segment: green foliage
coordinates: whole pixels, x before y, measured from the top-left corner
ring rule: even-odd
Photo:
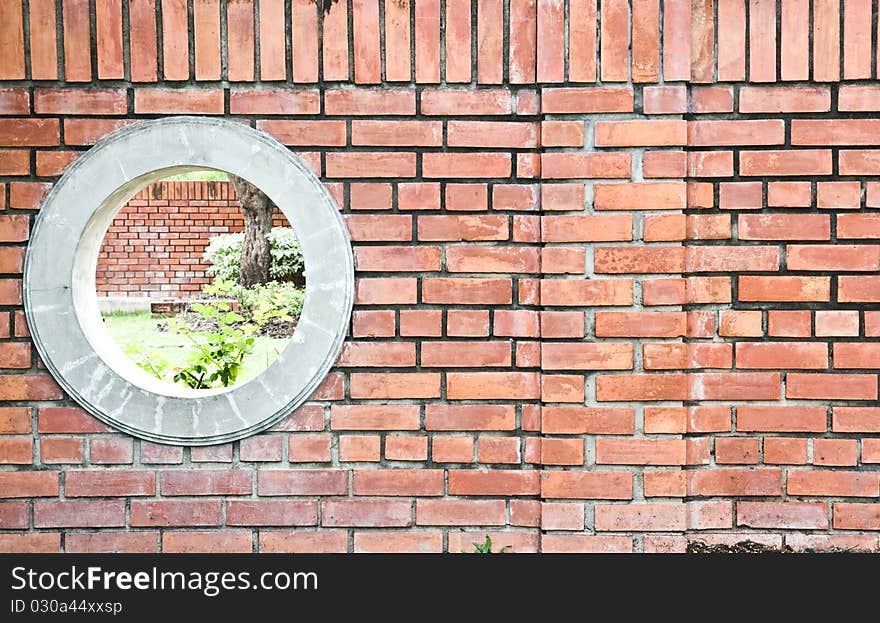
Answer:
[[[229,181],[229,177],[227,173],[217,170],[204,169],[174,175],[161,180],[164,181]]]
[[[249,288],[244,287],[231,280],[216,279],[213,283],[203,288],[204,292],[209,295],[236,299],[247,319],[260,327],[271,321],[276,319],[287,322],[292,322],[301,315],[305,297],[305,289],[297,288],[293,283],[285,282],[271,281],[265,284],[258,284]]]
[[[270,256],[269,277],[275,281],[289,281],[302,271],[304,264],[302,252],[297,238],[291,228],[274,227],[267,236],[270,246]],[[208,274],[220,280],[237,282],[240,272],[240,262],[244,233],[235,233],[212,236],[202,258],[209,263]]]
[[[289,281],[302,271],[304,264],[303,254],[298,240],[292,228],[274,227],[267,237],[269,242],[271,259],[269,269],[270,279],[274,281]]]
[[[176,319],[170,320],[169,324],[174,331],[189,338],[195,347],[187,365],[175,372],[173,382],[184,384],[193,389],[209,389],[219,387],[228,387],[236,382],[245,357],[253,351],[257,326],[244,322],[245,318],[231,309],[229,304],[224,302],[203,304],[194,304],[191,309],[207,319],[215,320],[219,329],[214,332],[199,332],[191,330],[185,323]]]
[[[484,543],[480,543],[474,542],[473,545],[475,549],[474,553],[483,554],[502,553],[506,553],[510,546],[505,546],[498,550],[498,552],[492,552],[492,542],[490,536],[487,534]]]
[[[124,352],[138,367],[159,379],[163,380],[168,372],[170,365],[168,361],[158,353],[149,348],[142,342],[134,342],[127,345]]]

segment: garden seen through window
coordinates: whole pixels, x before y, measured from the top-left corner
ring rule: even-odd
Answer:
[[[271,365],[287,345],[294,333],[305,300],[305,263],[298,239],[283,214],[260,189],[245,180],[217,170],[201,169],[167,177],[142,188],[116,214],[101,243],[95,276],[96,291],[105,330],[125,356],[144,372],[168,384],[191,390],[222,390],[250,381]]]

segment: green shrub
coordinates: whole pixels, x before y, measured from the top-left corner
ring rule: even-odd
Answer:
[[[246,288],[230,280],[216,279],[213,283],[204,287],[204,292],[208,295],[232,298],[238,301],[242,311],[247,317],[249,321],[261,326],[274,319],[291,322],[301,315],[305,297],[305,289],[297,288],[293,283],[273,281]]]
[[[302,271],[304,264],[301,248],[292,228],[274,227],[267,236],[270,246],[270,257],[269,276],[274,281],[289,281]],[[203,255],[204,260],[209,263],[208,274],[222,281],[237,281],[240,273],[240,262],[244,233],[222,234],[211,237]]]
[[[270,244],[270,253],[271,257],[269,271],[271,281],[289,281],[302,271],[304,264],[303,254],[298,240],[292,228],[274,227],[267,237]]]

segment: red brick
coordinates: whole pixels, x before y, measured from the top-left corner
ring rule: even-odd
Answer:
[[[30,174],[30,154],[29,150],[0,150],[0,174],[5,175],[24,175],[26,176]]]
[[[19,533],[21,534],[10,533],[0,534],[0,551],[7,553],[56,553],[61,551],[61,534],[50,532],[40,532],[38,533]]]
[[[162,536],[162,551],[167,553],[252,553],[252,536],[250,531],[242,530],[223,530],[221,531],[208,531],[164,532]]]
[[[763,459],[765,464],[794,464],[803,465],[807,463],[807,439],[801,438],[771,437],[765,437],[763,444]]]
[[[739,501],[737,505],[737,525],[758,528],[793,529],[825,529],[829,528],[828,508],[827,504],[818,502],[751,502]]]
[[[438,531],[401,532],[395,531],[356,531],[354,535],[354,551],[358,553],[434,553],[442,551],[443,545],[442,533]]]
[[[749,176],[784,176],[807,175],[827,175],[832,173],[832,154],[830,150],[768,150],[764,151],[741,151],[739,156],[740,160],[740,175]]]
[[[772,277],[756,276],[738,276],[740,301],[790,302],[828,301],[830,296],[830,279],[825,277],[776,276]]]
[[[110,527],[120,527],[125,525],[125,500],[115,500],[88,501],[80,500],[64,500],[62,501],[39,501],[34,503],[34,527],[38,528],[65,527],[87,527],[91,528]]]
[[[34,90],[34,112],[40,114],[83,115],[123,115],[127,113],[127,106],[126,91],[119,89],[71,89],[39,88]]]
[[[33,440],[29,437],[0,437],[0,464],[5,464],[28,465],[33,463]]]
[[[62,5],[62,16],[63,20],[62,31],[63,36],[65,79],[69,82],[88,82],[92,79],[90,47],[90,28],[89,3],[85,0],[66,0]]]
[[[537,374],[528,372],[485,372],[453,373],[446,373],[447,390],[447,398],[451,400],[476,399],[528,400],[540,398],[540,390]]]
[[[83,462],[83,439],[79,437],[45,437],[40,440],[40,459],[43,464],[71,463],[78,464]]]
[[[252,491],[252,472],[245,470],[220,470],[216,471],[204,470],[197,471],[165,471],[161,473],[161,491],[164,496],[227,495],[249,495]]]
[[[256,123],[258,128],[273,136],[280,142],[286,145],[297,146],[346,146],[346,124],[341,121],[317,120],[317,121],[261,120]]]
[[[95,433],[110,432],[111,429],[84,411],[77,408],[59,407],[46,407],[39,409],[38,428],[39,433]]]
[[[567,152],[563,153],[541,153],[541,179],[598,178],[621,178],[625,179],[631,177],[632,163],[630,154],[621,152],[606,152],[584,153]]]
[[[822,407],[778,406],[760,406],[742,405],[737,408],[737,431],[799,432],[824,432],[826,428],[826,409]]]
[[[89,439],[89,455],[91,463],[102,464],[129,464],[133,462],[133,444],[131,438],[99,437]]]
[[[212,89],[181,89],[143,88],[134,90],[134,109],[136,113],[143,114],[222,114],[224,106],[222,90]]]
[[[240,460],[245,461],[280,461],[282,458],[282,437],[279,435],[261,435],[242,440],[240,444],[239,455]]]
[[[360,178],[365,177],[414,177],[416,163],[415,154],[402,152],[335,152],[326,155],[326,175],[331,178],[338,177]]]
[[[633,112],[633,93],[631,88],[603,87],[580,87],[578,88],[550,88],[542,90],[542,112],[547,113],[596,113]]]
[[[467,463],[473,462],[474,458],[474,445],[473,438],[468,436],[442,437],[434,436],[432,444],[432,459],[436,462]]]
[[[339,495],[348,493],[348,472],[344,470],[309,470],[297,469],[295,470],[261,470],[258,474],[258,494],[262,496],[285,495]]]
[[[740,91],[739,110],[743,113],[793,113],[826,112],[830,111],[830,91],[828,87],[784,87],[780,86],[764,87],[753,87],[745,86]]]
[[[145,464],[181,464],[183,461],[183,449],[180,447],[170,446],[148,442],[142,442],[140,446],[140,452],[141,462]],[[79,440],[73,439],[72,441],[79,443]]]
[[[10,190],[9,207],[23,209],[38,209],[43,200],[51,189],[51,184],[39,182],[14,182],[10,184]],[[14,272],[12,271],[2,271],[5,272]]]
[[[813,439],[813,464],[817,465],[840,466],[855,466],[858,461],[859,450],[858,441],[854,439]]]
[[[681,465],[685,463],[685,440],[621,439],[600,438],[596,440],[596,464],[647,465]]]
[[[594,207],[598,210],[633,210],[656,209],[684,209],[686,202],[686,187],[684,183],[678,182],[641,182],[643,183],[596,184],[594,190]]]
[[[0,115],[27,115],[31,112],[28,91],[22,88],[4,88],[0,90]]]
[[[317,503],[313,501],[305,501],[229,500],[226,505],[226,519],[227,525],[234,526],[312,526],[317,525]]]
[[[632,475],[624,472],[587,472],[565,471],[547,471],[542,473],[541,480],[541,498],[580,499],[603,499],[630,500],[632,496]]]
[[[489,470],[449,470],[449,495],[479,496],[502,496],[535,495],[539,494],[539,472],[531,471]]]
[[[792,470],[788,472],[787,485],[787,494],[794,495],[816,497],[876,497],[880,492],[880,476],[876,473],[867,473],[826,470]]]
[[[824,369],[828,367],[828,346],[824,343],[778,342],[766,343],[741,342],[736,344],[737,367],[751,369]]]
[[[157,67],[158,59],[156,19],[156,0],[131,0],[129,8],[131,63],[131,76],[133,82],[155,82],[157,78]]]
[[[826,215],[812,215],[804,214],[794,215],[772,214],[740,214],[738,218],[738,233],[741,240],[830,240],[830,217]]]
[[[90,145],[95,143],[106,135],[136,122],[130,119],[64,119],[64,128],[65,144],[69,146]]]
[[[260,531],[259,536],[259,547],[261,552],[278,553],[347,553],[348,536],[346,531],[323,530],[319,531],[307,531],[297,530],[292,532],[284,531]]]
[[[432,496],[443,495],[444,489],[444,472],[440,470],[358,470],[354,472],[353,486],[355,495],[378,496]]]
[[[316,114],[320,112],[320,93],[313,89],[298,90],[248,89],[233,89],[230,93],[230,113],[234,114],[285,115],[295,115]]]
[[[374,462],[378,462],[381,457],[381,438],[377,435],[340,435],[338,442],[339,454],[339,460],[343,462],[357,461]]]
[[[755,438],[741,437],[718,437],[715,441],[715,459],[717,464],[757,464],[759,460],[759,439]]]
[[[853,400],[877,400],[877,375],[869,374],[816,374],[788,373],[786,387],[786,398]]]
[[[677,120],[639,120],[635,121],[598,121],[594,124],[595,140],[596,146],[604,147],[613,146],[629,147],[642,146],[678,146],[687,144],[687,125],[685,121]]]
[[[64,489],[66,497],[99,497],[122,496],[154,496],[156,492],[156,478],[154,472],[144,471],[128,471],[114,470],[110,471],[82,470],[82,471],[66,471]]]
[[[835,432],[880,432],[880,409],[869,407],[847,407],[841,406],[833,408],[832,429]]]
[[[512,406],[498,405],[430,405],[425,406],[425,430],[452,430],[456,431],[469,430],[513,430],[515,426],[515,413]]]
[[[57,119],[50,119],[0,118],[0,145],[10,147],[41,146],[55,146],[59,144],[59,123]]]
[[[107,531],[100,532],[67,532],[65,536],[65,552],[70,553],[156,553],[158,545],[158,533],[154,531],[122,532]]]
[[[644,178],[669,178],[682,177],[688,175],[688,155],[681,151],[647,151],[643,153],[642,160],[642,173]],[[723,152],[712,152],[717,153],[723,156]],[[732,158],[730,166],[732,167]]]
[[[864,530],[880,530],[880,504],[860,503],[851,503],[835,502],[833,505],[833,527],[837,529]]]
[[[541,528],[544,530],[572,530],[579,531],[583,530],[585,517],[583,505],[578,503],[558,502],[543,502],[541,505]]]
[[[220,445],[193,447],[190,451],[191,461],[196,462],[205,462],[228,463],[232,463],[232,444],[222,444]]]
[[[54,80],[58,79],[57,62],[56,5],[53,0],[34,0],[29,3],[30,46],[31,76],[34,80]]]
[[[687,526],[687,507],[683,504],[660,504],[637,503],[624,505],[597,504],[595,508],[595,525],[597,531],[684,531]]]
[[[584,145],[584,124],[579,121],[566,121],[546,120],[541,122],[540,145],[546,147],[564,147],[569,146],[576,147],[580,147]]]
[[[417,282],[416,278],[361,278],[356,281],[356,303],[362,305],[408,304],[416,302]]]
[[[482,463],[509,464],[519,464],[523,459],[521,455],[521,439],[517,437],[501,437],[481,435],[477,441],[477,462]]]
[[[380,399],[413,398],[431,398],[440,396],[440,375],[431,373],[356,373],[351,375],[350,384],[350,394],[352,398]]]
[[[421,365],[425,367],[506,367],[511,365],[511,350],[509,342],[423,342],[421,349]]]
[[[219,80],[221,76],[220,15],[220,5],[218,1],[210,0],[206,2],[196,3],[193,7],[193,16],[195,75],[196,80]]]
[[[353,315],[353,337],[393,337],[395,333],[395,315],[393,310],[363,310],[361,311],[355,311]]]
[[[695,146],[771,145],[780,145],[784,143],[785,126],[783,120],[737,120],[733,121],[721,120],[705,121],[688,121],[688,145]]]
[[[416,520],[418,525],[480,526],[491,525],[505,525],[505,502],[501,500],[418,500],[416,504]]]
[[[699,496],[772,496],[782,494],[781,469],[747,469],[727,468],[725,469],[710,469],[696,470],[688,472],[688,495]]]
[[[880,300],[880,279],[872,276],[868,277],[862,276],[840,276],[838,279],[838,300],[841,302],[872,302]]]
[[[633,544],[631,537],[619,536],[572,534],[547,534],[542,536],[542,552],[547,553],[627,553],[632,551]]]
[[[431,116],[492,115],[506,115],[512,112],[511,94],[507,90],[486,89],[482,90],[424,90],[421,95],[421,114]]]
[[[331,408],[331,429],[336,430],[417,430],[419,426],[419,407],[414,405],[334,405]]]

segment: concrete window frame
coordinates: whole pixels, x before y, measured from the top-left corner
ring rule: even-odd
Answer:
[[[42,360],[63,389],[86,410],[110,426],[140,438],[172,445],[205,445],[235,441],[268,428],[305,401],[322,382],[339,353],[348,330],[354,297],[354,260],[348,232],[334,199],[316,176],[297,156],[270,136],[238,122],[214,118],[174,117],[136,123],[107,136],[74,162],[59,179],[43,203],[31,234],[24,266],[23,299],[32,338]],[[133,365],[103,328],[95,288],[95,275],[98,253],[104,234],[117,212],[138,190],[169,175],[202,168],[216,169],[244,177],[264,191],[286,216],[299,239],[305,259],[307,285],[303,311],[289,344],[272,365],[251,381],[226,389],[196,391],[162,382]]]

